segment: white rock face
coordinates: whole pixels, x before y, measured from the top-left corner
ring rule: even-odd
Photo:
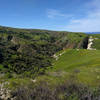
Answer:
[[[57,60],[58,60],[58,56],[55,54],[52,56]]]
[[[32,81],[34,83],[37,81],[35,79],[30,81]]]
[[[10,83],[8,82],[3,82],[5,83],[0,83],[0,100],[16,100],[16,96],[12,97],[11,92],[12,91],[8,88],[6,87],[4,87]]]
[[[90,36],[88,45],[87,49],[90,50],[97,50],[93,48],[92,49],[92,45],[94,40],[92,36]]]
[[[7,88],[5,88],[5,85],[10,83],[6,82],[1,84],[0,85],[0,100],[7,100],[11,98],[10,92],[12,92]]]

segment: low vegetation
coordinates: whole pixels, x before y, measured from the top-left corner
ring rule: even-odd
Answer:
[[[100,98],[100,87],[99,89],[100,83],[100,67],[99,69],[100,63],[100,35],[90,35],[92,36],[94,40],[93,41],[92,48],[96,48],[93,50],[87,50],[88,40],[90,36],[89,34],[80,33],[76,33],[60,31],[54,31],[30,29],[20,29],[5,27],[0,27],[0,85],[0,89],[3,83],[5,88],[10,90],[11,97],[6,100],[9,100],[13,97],[13,100],[99,100]],[[2,89],[0,90],[0,94],[1,96]],[[1,100],[5,100],[0,97]]]
[[[43,74],[47,68],[48,67],[52,65],[53,55],[57,52],[66,48],[83,48],[83,42],[86,37],[87,39],[87,35],[80,33],[75,34],[68,32],[61,32],[42,30],[31,30],[19,29],[4,27],[0,27],[0,71],[1,69],[0,73],[3,74],[8,73],[5,75],[9,78],[10,77],[14,77],[16,73],[16,75],[21,75],[27,77],[35,77],[38,73]]]
[[[13,98],[15,95],[16,99],[17,100],[99,100],[100,98],[100,88],[91,89],[91,88],[86,86],[82,84],[76,83],[71,82],[73,81],[68,81],[66,82],[61,85],[54,87],[49,86],[48,83],[44,82],[40,82],[39,85],[38,85],[34,87],[32,87],[33,85],[30,86],[17,88],[14,92],[11,93]]]
[[[92,35],[94,39],[92,47],[100,50],[100,34],[96,34]]]

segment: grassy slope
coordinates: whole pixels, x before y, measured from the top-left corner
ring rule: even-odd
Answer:
[[[92,35],[94,39],[92,47],[100,50],[100,34],[94,34]]]
[[[69,49],[71,50],[65,50],[65,53],[61,56],[60,57],[58,61],[54,61],[54,63],[53,68],[48,70],[47,73],[47,75],[41,76],[38,77],[37,80],[39,79],[40,81],[41,79],[45,80],[47,79],[51,84],[52,82],[57,84],[58,83],[65,82],[63,81],[69,78],[66,78],[74,74],[75,75],[76,75],[80,82],[86,83],[92,85],[98,85],[100,82],[100,51],[98,50],[94,51],[88,50],[82,50],[82,49],[78,51],[74,49],[73,50]],[[70,44],[72,43],[76,43],[77,44],[84,39],[87,35],[82,33],[76,34],[68,32],[58,32],[54,31],[38,30],[27,30],[17,29],[7,28],[9,29],[5,28],[7,27],[3,28],[1,26],[0,31],[0,38],[3,37],[4,43],[7,39],[8,35],[11,35],[18,38],[18,44],[22,44],[20,45],[26,44],[24,45],[34,43],[34,41],[40,46],[41,44],[45,44],[50,41],[51,43],[51,38],[52,36],[54,40],[55,38],[55,42],[53,42],[58,48],[59,44],[63,47],[62,45],[66,45],[67,39]],[[97,38],[99,39],[97,40],[95,40],[93,46],[98,49],[100,49],[100,35],[95,35],[92,37]],[[27,83],[24,79],[19,79],[15,78],[17,79],[9,79],[9,80],[14,82],[16,81],[17,83],[22,81],[22,80],[26,82]],[[0,65],[1,70],[2,69],[2,65]],[[28,81],[30,80],[29,78]],[[59,43],[63,43],[61,44]]]
[[[61,55],[57,61],[54,61],[53,68],[48,71],[47,73],[50,75],[46,76],[43,76],[45,80],[46,79],[51,80],[50,82],[60,83],[67,79],[69,77],[75,75],[77,78],[79,82],[86,83],[86,84],[94,86],[99,85],[100,79],[100,51],[98,50],[87,50],[83,49],[79,50],[80,51],[73,49],[69,49],[71,50],[66,50],[64,54],[62,56]],[[39,78],[41,79],[41,75]]]

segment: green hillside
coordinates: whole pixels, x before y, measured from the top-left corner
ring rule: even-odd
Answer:
[[[88,39],[88,37],[86,34],[82,33],[63,32],[59,31],[53,31],[34,29],[20,29],[5,27],[0,27],[0,66],[1,66],[0,70],[1,74],[8,74],[5,76],[11,77],[19,75],[21,75],[24,77],[34,77],[39,73],[44,73],[47,68],[47,67],[51,66],[52,60],[53,59],[52,56],[53,55],[57,52],[67,48],[86,48]]]
[[[94,39],[92,47],[100,50],[100,34],[93,34],[92,36]]]
[[[45,74],[46,71],[49,76],[45,76],[48,77],[57,78],[62,80],[68,77],[72,74],[75,74],[79,80],[84,82],[85,83],[93,84],[97,83],[93,81],[99,81],[99,79],[100,53],[99,49],[100,45],[99,46],[100,39],[100,35],[98,34],[93,35],[89,35],[82,33],[67,32],[61,31],[51,31],[47,30],[31,29],[21,29],[5,27],[0,27],[0,68],[1,78],[5,77],[7,78],[26,77],[35,78],[38,74],[41,75],[37,78],[42,77],[41,74]],[[87,50],[88,40],[90,36],[92,36],[94,40],[92,46],[92,47],[98,49],[96,50]],[[58,59],[57,57],[54,61],[54,54],[58,55]],[[56,77],[56,76],[60,76],[61,77]]]
[[[53,73],[59,76],[61,73],[61,77],[64,76],[62,77],[70,76],[70,74],[77,73],[77,77],[82,81],[91,83],[95,78],[96,80],[99,74],[98,71],[96,73],[95,70],[99,70],[100,60],[99,61],[100,55],[100,51],[99,53],[100,45],[99,46],[100,39],[100,35],[98,34],[93,35],[89,35],[82,33],[69,32],[59,31],[40,30],[38,29],[21,29],[6,27],[0,27],[0,70],[1,76],[3,76],[9,78],[16,78],[17,76],[22,77],[29,77],[33,78],[37,76],[39,74],[45,74],[45,71],[52,76],[50,73]],[[98,49],[96,50],[87,50],[88,40],[90,36],[92,36],[94,40],[92,46],[92,47]],[[54,59],[54,54],[58,55],[59,57]],[[93,78],[89,77],[91,76],[95,77]],[[93,68],[94,72],[91,71]],[[86,74],[88,76],[85,78]],[[58,54],[61,53],[61,56]]]
[[[10,93],[10,97],[6,96],[4,96],[9,98],[5,100],[12,100],[11,98],[15,98],[14,100],[99,100],[100,90],[99,85],[100,87],[100,35],[94,34],[96,35],[91,35],[83,33],[58,31],[43,30],[35,29],[21,29],[5,27],[0,27],[0,88],[2,88],[0,92],[1,93],[0,100],[4,100],[6,99],[1,99],[3,95],[4,94],[9,95]],[[90,50],[86,50],[88,46]],[[93,40],[92,42],[90,41]]]
[[[51,78],[51,79],[54,79],[55,83],[57,81],[63,82],[64,80],[66,80],[68,77],[70,77],[70,76],[75,76],[79,82],[85,83],[89,85],[95,86],[94,85],[99,85],[99,82],[100,82],[100,51],[99,50],[85,50],[85,49],[81,49],[79,50],[79,49],[69,49],[69,50],[66,50],[56,54],[59,56],[57,61],[55,59],[53,63],[53,65],[52,68],[49,69],[48,72],[47,72],[49,76],[48,77],[44,76],[44,77],[46,77],[46,78]],[[60,57],[59,54],[61,54],[62,53],[62,55]],[[63,54],[62,52],[64,52]],[[58,79],[56,80],[56,79]],[[53,80],[52,81],[53,81]]]

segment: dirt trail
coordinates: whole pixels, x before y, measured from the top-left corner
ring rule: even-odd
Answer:
[[[61,57],[65,52],[66,51],[63,52],[58,55],[54,54],[53,57],[57,60],[58,60],[60,55]]]

